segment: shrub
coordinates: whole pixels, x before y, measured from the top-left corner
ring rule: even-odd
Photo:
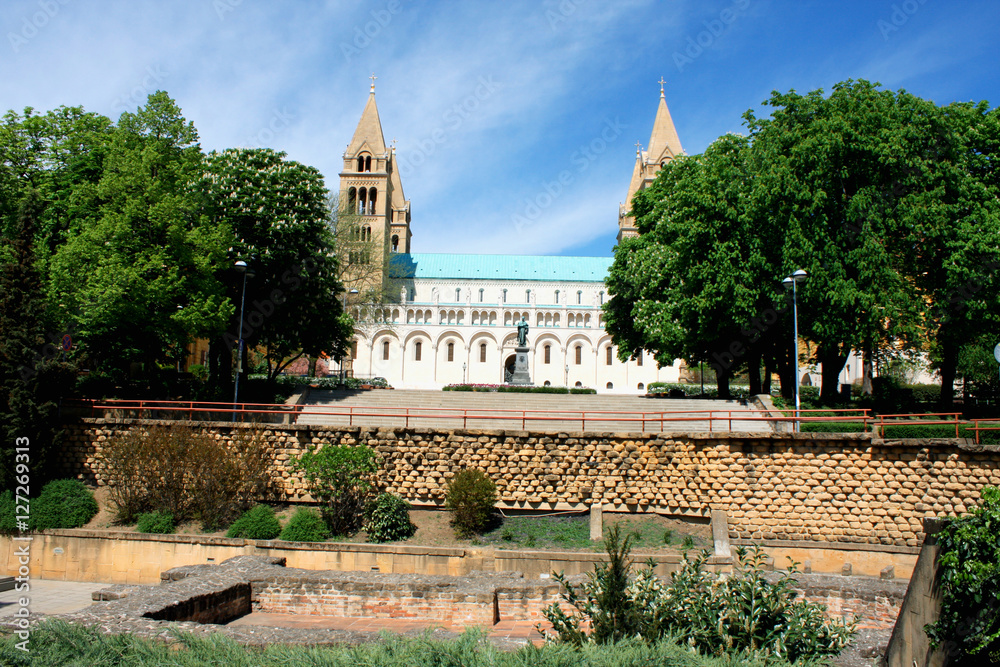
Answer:
[[[294,467],[302,473],[314,498],[324,503],[322,510],[323,516],[332,532],[337,535],[350,535],[361,527],[373,493],[380,460],[375,451],[365,445],[355,446],[328,445],[318,449],[314,447],[293,462]]]
[[[622,637],[637,636],[651,643],[669,636],[707,655],[735,654],[761,660],[784,659],[793,662],[838,654],[850,641],[856,624],[826,619],[823,605],[797,600],[790,574],[795,571],[795,564],[774,583],[764,577],[765,554],[757,547],[737,549],[738,568],[726,579],[703,569],[710,555],[704,551],[692,560],[685,553],[679,570],[665,583],[655,576],[651,559],[632,581],[628,580],[630,537],[623,539],[614,527],[604,541],[610,560],[599,565],[578,591],[572,588],[561,573],[552,574],[566,589],[562,598],[576,610],[569,616],[555,603],[544,611],[559,641],[575,644],[613,642]],[[588,622],[591,628],[589,635],[583,628]]]
[[[98,506],[92,491],[77,479],[63,479],[50,482],[44,486],[39,497],[31,501],[29,524],[34,531],[54,528],[78,528],[89,522],[98,511]]]
[[[379,494],[371,506],[365,528],[369,542],[387,542],[405,539],[413,535],[417,527],[410,520],[409,512],[411,508],[410,504],[400,497],[390,493],[386,492]]]
[[[16,516],[18,513],[15,506],[14,492],[9,489],[0,493],[0,535],[12,535],[18,532],[16,522]]]
[[[286,541],[309,542],[323,542],[330,537],[329,529],[319,513],[314,510],[302,507],[297,510],[280,534],[279,539]]]
[[[276,517],[272,508],[266,505],[257,505],[245,513],[232,524],[227,532],[226,537],[262,540],[271,540],[276,538],[282,531],[280,523]]]
[[[142,513],[155,511],[172,515],[178,521],[195,518],[201,520],[205,528],[211,530],[230,523],[260,500],[269,497],[271,456],[260,430],[242,430],[234,433],[231,444],[180,425],[167,427],[157,426],[144,431],[134,428],[104,443],[100,456],[108,479],[109,495],[119,523],[131,523]]]
[[[491,520],[497,500],[496,484],[483,471],[476,469],[464,469],[455,475],[448,484],[445,506],[452,511],[452,524],[458,537],[466,537],[483,532]]]
[[[956,664],[980,665],[1000,663],[1000,602],[996,596],[1000,586],[1000,542],[997,538],[1000,521],[1000,491],[995,487],[985,487],[981,492],[981,503],[966,515],[949,521],[937,538],[940,550],[942,605],[938,622],[924,627],[934,647],[946,645]]]
[[[172,515],[158,512],[144,513],[138,516],[137,531],[141,533],[168,534],[172,534],[175,530],[175,523]]]

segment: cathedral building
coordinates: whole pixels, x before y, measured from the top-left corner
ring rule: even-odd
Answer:
[[[411,208],[403,193],[394,148],[385,145],[373,86],[354,135],[345,153],[339,191],[342,208],[351,214],[353,238],[366,242],[347,256],[345,301],[357,324],[350,359],[344,362],[356,377],[383,377],[396,388],[436,389],[452,383],[504,384],[512,374],[518,322],[523,318],[529,323],[529,374],[534,385],[590,387],[601,393],[643,393],[650,382],[677,382],[684,362],[662,368],[645,352],[623,363],[605,328],[601,306],[609,297],[604,281],[613,260],[609,257],[532,256],[411,253]],[[620,208],[618,239],[638,233],[628,213],[633,195],[651,183],[660,167],[683,151],[666,105],[661,83],[659,106],[647,150],[639,150],[626,201]],[[382,293],[390,295],[373,308],[357,302],[366,290],[364,267],[381,267]]]

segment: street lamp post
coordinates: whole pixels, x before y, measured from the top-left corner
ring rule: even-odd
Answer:
[[[246,262],[242,260],[238,260],[235,264],[235,268],[238,272],[243,274],[243,280],[238,335],[238,348],[234,392],[233,415],[232,420],[236,422],[238,400],[239,382],[240,374],[242,370],[242,356],[244,341],[242,335],[242,328],[245,299],[246,279],[254,276],[254,272],[249,268]]]
[[[795,433],[799,431],[800,425],[798,420],[800,408],[800,394],[799,390],[800,374],[798,359],[797,305],[797,284],[806,280],[808,276],[805,270],[800,269],[795,271],[792,275],[785,278],[782,282],[786,289],[791,289],[793,296],[793,362],[795,377],[794,385],[795,401],[795,418],[794,427]]]
[[[463,384],[467,383],[466,382],[466,375],[467,365],[464,361],[462,366],[463,370]]]

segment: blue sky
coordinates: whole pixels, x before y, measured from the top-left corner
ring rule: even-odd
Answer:
[[[78,105],[114,118],[144,102],[147,92],[167,90],[199,130],[204,150],[267,145],[320,170],[335,190],[344,152],[366,101],[372,71],[386,141],[395,138],[405,193],[412,203],[413,251],[610,256],[616,239],[618,205],[626,196],[637,143],[648,141],[663,76],[669,106],[685,151],[697,154],[722,133],[742,131],[742,113],[766,99],[772,90],[805,92],[862,77],[942,103],[974,100],[1000,104],[1000,13],[994,0],[819,1],[801,0],[557,0],[460,3],[413,0],[268,2],[261,0],[88,1],[80,0],[6,0],[0,7],[0,109]],[[561,171],[573,175],[567,185],[557,183]]]

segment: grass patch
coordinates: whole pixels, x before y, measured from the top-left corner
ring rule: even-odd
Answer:
[[[139,638],[126,634],[103,635],[97,630],[55,621],[42,621],[32,632],[27,653],[16,648],[17,636],[0,637],[0,664],[28,667],[113,665],[143,667],[196,667],[224,665],[228,667],[275,667],[293,665],[325,665],[331,667],[409,667],[457,665],[468,667],[634,667],[654,665],[694,667],[719,667],[736,665],[765,666],[763,661],[702,657],[673,642],[661,641],[647,644],[639,640],[630,640],[611,645],[588,645],[578,649],[570,645],[549,643],[539,648],[530,645],[515,651],[504,651],[491,644],[480,630],[468,630],[457,640],[436,640],[428,634],[418,638],[383,635],[379,641],[355,646],[319,647],[272,644],[262,649],[243,646],[220,634],[201,637],[178,632],[175,644]],[[768,667],[782,667],[786,662],[769,659]]]
[[[482,536],[482,542],[499,548],[518,549],[554,549],[603,551],[603,542],[590,540],[589,515],[566,515],[562,516],[515,516],[505,518],[500,525]],[[673,549],[694,548],[708,546],[706,539],[674,527],[665,527],[662,522],[651,518],[627,516],[615,517],[606,515],[604,527],[605,532],[614,524],[620,525],[624,534],[633,533],[637,536],[634,545],[636,549]]]

